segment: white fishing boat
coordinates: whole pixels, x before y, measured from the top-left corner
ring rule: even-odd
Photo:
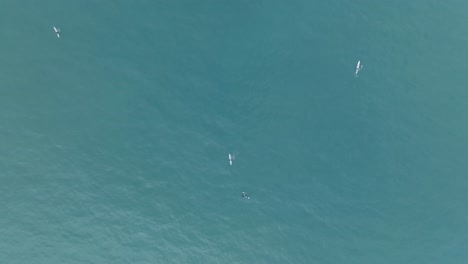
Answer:
[[[61,32],[60,28],[58,28],[54,26],[54,28],[53,26],[54,32],[55,32],[57,37],[60,38],[60,30]]]
[[[362,66],[360,59],[357,63],[355,72],[355,76],[357,77],[359,72],[363,67],[363,64]]]
[[[229,162],[232,167],[232,163],[233,157],[229,152],[228,156]]]

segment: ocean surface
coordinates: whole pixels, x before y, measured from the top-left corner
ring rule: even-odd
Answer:
[[[223,0],[142,0],[62,1],[4,0],[0,12],[0,263],[16,264],[135,263],[260,263],[322,264],[468,263],[468,26],[468,1],[444,1],[306,0],[279,1]],[[358,59],[364,66],[357,78],[353,75]],[[54,35],[53,25],[63,29],[60,40]],[[228,161],[228,152],[236,157],[231,167]],[[251,199],[242,199],[241,192],[247,192]]]

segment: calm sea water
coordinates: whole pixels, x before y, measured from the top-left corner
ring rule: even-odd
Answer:
[[[468,192],[467,155],[468,143],[468,85],[466,60],[468,41],[468,2],[464,1],[246,1],[122,1],[6,1],[0,10],[2,36],[0,64],[0,258],[2,263],[324,263],[466,263],[468,259]],[[358,59],[365,65],[357,79],[353,73]],[[56,39],[51,26],[62,27],[62,39]],[[228,166],[227,153],[236,155],[233,166]],[[241,198],[243,190],[252,197],[249,201]]]

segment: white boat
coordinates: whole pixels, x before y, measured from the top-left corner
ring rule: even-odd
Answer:
[[[356,77],[357,76],[359,72],[363,67],[362,63],[361,65],[360,59],[357,63],[355,73]]]
[[[57,37],[60,38],[60,28],[58,28],[54,26],[53,28],[55,33],[56,33]]]
[[[233,158],[231,154],[229,152],[228,156],[229,162],[232,167],[232,162]]]

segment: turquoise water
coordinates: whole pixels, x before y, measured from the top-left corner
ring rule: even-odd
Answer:
[[[3,263],[381,263],[465,263],[468,259],[467,159],[468,137],[468,84],[465,57],[468,44],[468,2],[460,1],[337,1],[67,1],[11,1],[4,1],[1,16],[0,113],[0,257]],[[358,78],[353,77],[357,59],[365,65]],[[53,24],[62,27],[62,39],[57,39],[52,30]],[[236,155],[233,166],[228,166],[227,153]],[[245,190],[252,198],[244,201],[239,194]]]

